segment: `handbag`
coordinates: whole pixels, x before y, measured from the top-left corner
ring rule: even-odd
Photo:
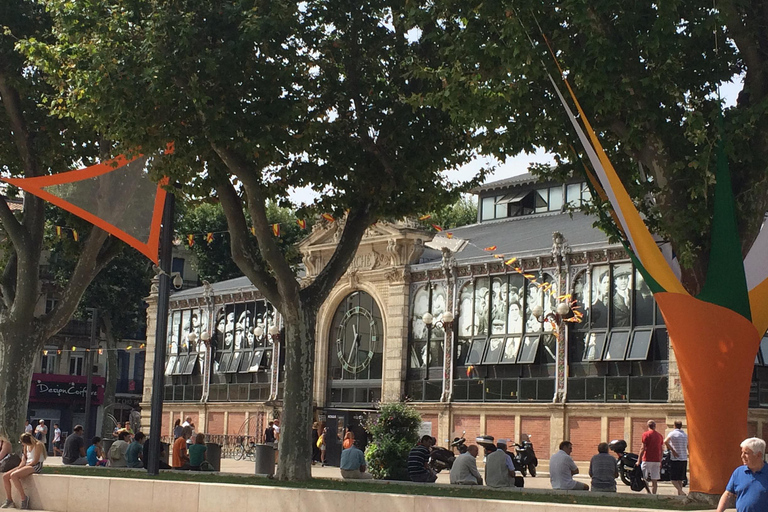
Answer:
[[[13,453],[10,453],[0,461],[0,472],[6,472],[19,466],[21,462],[21,458],[17,454]],[[2,445],[0,443],[0,448]]]

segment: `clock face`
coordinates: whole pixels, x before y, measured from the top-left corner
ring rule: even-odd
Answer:
[[[370,311],[361,306],[355,306],[347,310],[341,318],[337,331],[336,340],[336,349],[337,355],[343,369],[350,373],[359,373],[368,368],[373,358],[381,334],[378,326],[378,322]]]

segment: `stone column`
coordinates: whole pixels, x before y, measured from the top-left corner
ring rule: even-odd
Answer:
[[[387,402],[401,401],[404,391],[404,386],[407,368],[409,313],[409,288],[403,269],[398,269],[390,272],[387,276],[389,282],[385,324],[383,364],[382,395],[382,401]]]
[[[146,312],[147,319],[144,385],[141,404],[141,425],[150,425],[151,413],[151,404],[153,373],[155,364],[154,356],[154,351],[156,340],[157,308],[158,302],[158,286],[159,280],[157,276],[152,279],[150,295],[144,299],[148,306]],[[163,365],[164,361],[158,363]]]

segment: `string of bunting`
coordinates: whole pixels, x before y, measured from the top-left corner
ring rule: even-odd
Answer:
[[[202,237],[203,241],[209,245],[213,242],[216,235],[224,235],[229,234],[228,230],[194,233],[189,233],[185,235],[185,241],[188,246],[191,247],[195,245],[197,239]],[[272,232],[275,237],[281,237],[281,223],[275,223],[270,226]],[[302,219],[297,219],[296,222],[300,229],[307,229],[307,221]],[[327,220],[333,221],[333,217],[328,214],[323,214],[323,218]],[[251,227],[250,230],[251,234],[255,236],[255,227]]]
[[[55,228],[56,236],[60,239],[62,237],[64,232],[70,233],[74,241],[79,241],[79,236],[78,231],[74,229],[69,227],[56,225]]]

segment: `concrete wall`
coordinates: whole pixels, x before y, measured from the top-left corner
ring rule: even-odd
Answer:
[[[123,512],[127,510],[140,510],[148,512],[223,512],[254,510],[268,510],[272,512],[303,512],[307,510],[327,511],[340,510],[357,510],[369,512],[476,512],[480,504],[477,500],[469,499],[319,490],[237,485],[144,480],[138,479],[52,475],[35,475],[25,480],[25,488],[31,499],[32,509],[53,512]],[[506,512],[513,509],[517,512],[559,512],[576,511],[615,512],[615,508],[560,504],[482,500],[482,512]],[[633,509],[637,512],[651,512],[651,509]]]

